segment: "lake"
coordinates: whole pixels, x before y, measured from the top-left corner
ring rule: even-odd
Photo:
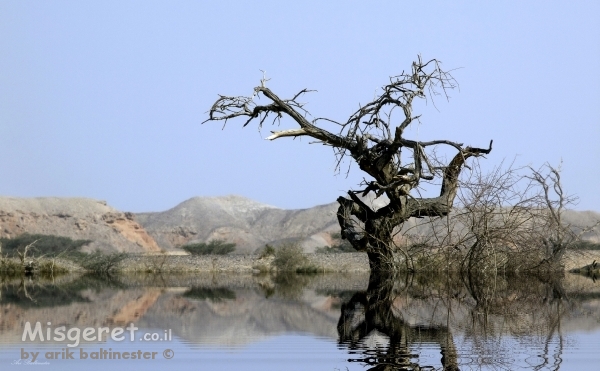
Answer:
[[[465,276],[436,274],[372,276],[358,273],[308,276],[286,275],[241,275],[229,274],[116,276],[108,278],[66,275],[49,280],[29,278],[3,278],[0,285],[0,363],[2,370],[36,366],[45,370],[258,370],[516,370],[567,370],[600,369],[600,283],[590,278],[566,273],[563,277],[544,278],[529,276]]]

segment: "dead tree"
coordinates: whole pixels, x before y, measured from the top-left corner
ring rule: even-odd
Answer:
[[[404,138],[404,132],[413,123],[418,121],[420,116],[412,113],[414,98],[425,99],[440,95],[448,99],[447,92],[458,85],[450,73],[441,69],[440,62],[434,59],[424,63],[420,56],[412,65],[411,70],[390,78],[390,83],[384,86],[380,95],[353,113],[347,121],[341,123],[327,118],[308,119],[308,113],[298,98],[310,91],[304,88],[290,99],[282,99],[265,86],[267,80],[263,78],[250,97],[220,96],[210,109],[208,121],[226,121],[239,117],[246,117],[245,126],[257,119],[259,127],[271,116],[274,124],[286,115],[298,124],[298,128],[271,132],[268,141],[289,136],[293,138],[307,136],[333,148],[339,165],[344,157],[349,156],[372,178],[362,183],[363,189],[348,191],[348,197],[338,197],[339,208],[337,213],[342,238],[347,239],[355,249],[367,252],[372,270],[393,270],[393,232],[407,220],[413,217],[436,217],[448,215],[457,192],[459,174],[469,157],[485,155],[491,151],[492,141],[487,149],[465,146],[461,143],[445,140],[420,141]],[[436,177],[441,178],[441,188],[439,196],[430,198],[415,197],[409,193],[423,181],[433,181]],[[454,147],[457,153],[446,166],[437,166],[427,151],[439,145]],[[385,193],[390,202],[384,207],[375,209],[366,204],[358,195],[365,196],[372,191],[378,197]],[[339,124],[337,133],[323,129],[322,124]],[[269,101],[263,105],[256,102],[262,96]],[[392,114],[399,111],[399,120]]]
[[[537,170],[530,167],[531,175],[526,177],[542,189],[536,196],[537,207],[539,211],[537,228],[532,228],[531,235],[543,244],[544,258],[539,265],[545,264],[551,268],[563,265],[563,258],[567,250],[572,248],[577,242],[581,241],[581,236],[585,233],[596,229],[600,225],[600,221],[589,225],[572,225],[564,221],[564,215],[568,207],[576,204],[577,198],[568,194],[564,191],[561,179],[561,168],[552,166],[547,163]]]

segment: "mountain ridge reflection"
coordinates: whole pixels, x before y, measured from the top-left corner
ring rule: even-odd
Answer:
[[[514,368],[525,366],[535,369],[559,369],[566,350],[566,336],[576,331],[600,331],[600,284],[579,276],[554,277],[508,276],[467,276],[439,274],[413,275],[378,275],[256,276],[208,274],[209,275],[127,276],[114,277],[109,282],[95,277],[62,277],[52,281],[0,281],[0,343],[19,344],[24,321],[46,321],[71,326],[116,326],[130,321],[145,329],[172,329],[173,334],[192,349],[206,346],[228,348],[243,347],[266,338],[289,334],[305,334],[321,339],[329,339],[345,352],[352,363],[360,363],[374,370],[400,370],[442,368],[449,370],[464,368]],[[526,360],[518,360],[510,354],[516,349],[499,340],[516,339],[521,351],[528,352]],[[423,343],[431,354],[434,348],[438,359],[433,362],[422,354]]]

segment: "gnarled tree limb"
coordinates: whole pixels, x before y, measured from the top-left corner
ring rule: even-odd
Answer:
[[[309,91],[305,88],[289,99],[282,99],[265,86],[264,76],[259,87],[255,87],[252,97],[239,97],[220,96],[210,109],[208,121],[226,121],[239,117],[247,117],[244,127],[256,119],[260,128],[270,114],[277,121],[287,116],[297,124],[297,128],[274,131],[265,139],[272,140],[285,137],[307,136],[334,148],[339,164],[345,156],[350,156],[373,180],[367,182],[363,190],[349,192],[349,198],[339,197],[338,217],[343,237],[349,240],[356,249],[368,251],[372,269],[384,269],[391,255],[391,249],[393,230],[411,217],[438,216],[447,215],[451,209],[458,188],[458,177],[467,159],[490,153],[492,141],[488,149],[465,147],[460,143],[448,140],[418,141],[404,138],[405,130],[421,117],[412,115],[412,105],[415,98],[432,100],[439,94],[448,98],[448,91],[458,86],[451,74],[441,69],[440,62],[434,59],[424,62],[419,55],[409,71],[390,78],[390,83],[383,87],[380,95],[353,113],[345,123],[323,118],[309,120],[303,104],[297,100]],[[428,148],[443,145],[455,148],[458,152],[446,167],[433,167]],[[410,195],[411,190],[417,188],[421,180],[430,181],[442,177],[440,196],[433,198],[416,198]],[[389,200],[388,205],[376,211],[372,209],[359,198],[356,193],[366,196],[373,191],[378,196],[385,194]],[[322,120],[337,124],[341,128],[337,134],[316,125]],[[269,104],[259,105],[254,101],[261,96],[268,98]],[[412,164],[402,164],[411,152]],[[400,120],[394,119],[394,112],[401,112]],[[402,156],[403,149],[410,151]]]

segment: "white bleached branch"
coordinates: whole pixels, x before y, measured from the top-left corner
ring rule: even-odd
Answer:
[[[292,129],[280,131],[271,131],[272,135],[268,137],[264,139],[268,140],[273,140],[282,137],[295,137],[304,135],[308,135],[308,134],[305,130],[301,128],[302,129]]]

